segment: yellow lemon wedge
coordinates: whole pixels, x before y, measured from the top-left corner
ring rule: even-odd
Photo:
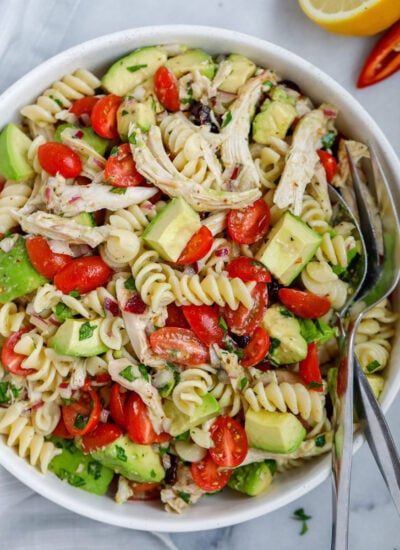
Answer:
[[[375,34],[389,27],[400,18],[400,0],[298,0],[301,8],[308,17],[323,28],[331,32],[344,35],[363,36]]]

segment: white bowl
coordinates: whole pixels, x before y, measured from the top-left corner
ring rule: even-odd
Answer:
[[[282,48],[257,38],[231,31],[214,28],[191,26],[159,26],[127,30],[98,38],[72,48],[50,59],[27,74],[7,90],[0,98],[0,128],[11,120],[18,121],[20,108],[32,101],[45,89],[56,80],[80,67],[88,68],[101,75],[112,62],[139,46],[180,42],[214,53],[240,52],[262,66],[276,70],[282,77],[297,82],[305,94],[317,102],[330,102],[339,108],[338,126],[345,135],[363,141],[370,139],[381,154],[386,170],[393,182],[398,181],[393,190],[396,203],[400,204],[400,186],[398,176],[400,172],[400,163],[389,143],[375,122],[350,94],[332,79],[309,62]],[[123,505],[116,505],[111,498],[93,495],[68,485],[51,474],[43,475],[15,453],[0,440],[0,463],[12,474],[36,492],[62,506],[77,513],[102,522],[133,529],[178,532],[204,530],[236,524],[263,515],[291,502],[317,486],[330,475],[330,455],[325,456],[310,463],[307,467],[294,470],[280,475],[266,495],[250,498],[231,491],[215,496],[206,497],[182,515],[167,514],[157,502],[130,502]],[[394,399],[400,387],[400,364],[394,360],[399,354],[400,343],[397,338],[392,354],[392,361],[387,370],[387,383],[382,396],[382,406],[385,412]],[[362,439],[357,437],[356,447],[360,446]]]

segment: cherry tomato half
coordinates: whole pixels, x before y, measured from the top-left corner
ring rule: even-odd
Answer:
[[[131,440],[139,444],[148,445],[155,443],[163,443],[169,440],[171,436],[164,432],[157,434],[154,429],[150,418],[147,411],[147,407],[138,394],[132,391],[129,396],[124,409],[126,421],[126,429]]]
[[[213,241],[213,237],[211,232],[206,226],[202,226],[192,237],[187,244],[185,248],[181,254],[176,264],[180,265],[183,264],[189,264],[199,260],[205,256],[210,250],[212,246]]]
[[[25,376],[37,372],[33,369],[25,369],[21,367],[22,361],[28,357],[22,354],[16,353],[14,350],[15,346],[19,341],[24,333],[29,332],[33,328],[24,328],[10,335],[6,340],[3,346],[1,353],[1,361],[5,369],[9,372],[15,375],[20,376]]]
[[[66,405],[62,405],[62,415],[65,426],[68,432],[74,436],[82,436],[94,430],[97,426],[99,422],[101,410],[101,405],[99,396],[93,389],[89,389],[86,391],[81,391],[78,399],[70,404]]]
[[[129,396],[129,392],[119,384],[115,382],[112,386],[110,392],[110,397],[109,406],[110,414],[112,418],[120,427],[125,428],[126,426],[125,411],[125,407],[127,400]]]
[[[220,466],[233,468],[238,466],[243,462],[248,450],[248,442],[246,433],[242,425],[236,420],[228,416],[220,416],[212,425],[210,429],[211,439],[213,440],[214,446],[209,449],[210,456],[216,464]]]
[[[318,358],[317,351],[317,347],[315,342],[311,342],[308,346],[308,350],[307,357],[303,360],[299,362],[299,374],[303,381],[309,388],[322,393],[323,388],[321,372],[320,371]]]
[[[66,294],[76,289],[81,294],[86,293],[100,286],[102,286],[108,281],[112,274],[111,268],[104,262],[100,256],[88,256],[75,259],[58,271],[54,277],[54,284],[58,290]]]
[[[205,458],[198,462],[191,463],[191,471],[193,479],[196,485],[204,491],[211,492],[216,492],[223,488],[228,482],[232,474],[232,470],[221,467],[216,464],[208,453]]]
[[[246,282],[249,281],[256,281],[262,283],[269,283],[272,279],[271,275],[265,266],[260,262],[252,258],[244,256],[240,256],[230,261],[226,268],[229,277],[233,278],[237,277]]]
[[[66,254],[54,253],[50,247],[47,239],[41,236],[36,236],[26,239],[26,246],[29,258],[33,266],[40,274],[49,279],[52,280],[57,272],[72,261],[72,257]]]
[[[176,363],[191,366],[197,365],[206,362],[209,358],[209,351],[207,346],[200,341],[192,330],[188,329],[171,327],[164,327],[153,332],[150,336],[150,343],[154,352],[164,359]]]
[[[131,151],[129,143],[123,143],[117,147],[115,154],[112,151],[106,162],[104,174],[106,182],[116,187],[130,187],[139,185],[146,179],[136,170],[136,166]]]
[[[141,501],[160,500],[160,495],[161,486],[159,483],[143,482],[139,482],[129,481],[130,487],[134,494],[127,500],[137,501]]]
[[[262,361],[266,356],[268,352],[270,344],[270,339],[268,334],[263,327],[257,327],[254,332],[249,343],[244,349],[244,358],[240,362],[243,367],[250,367],[256,365]]]
[[[228,230],[229,234],[234,241],[240,244],[252,244],[265,236],[269,228],[271,218],[269,206],[263,199],[259,199],[244,209],[230,210],[228,217]]]
[[[179,87],[178,82],[173,73],[163,66],[156,71],[154,78],[154,82],[155,92],[159,101],[164,107],[170,111],[175,112],[180,110],[179,91]]]
[[[121,427],[109,422],[104,423],[100,421],[97,426],[94,430],[82,436],[82,450],[85,454],[93,452],[106,446],[110,444],[120,437],[124,433]]]
[[[64,421],[62,415],[61,415],[60,419],[57,425],[53,431],[52,434],[58,437],[60,437],[66,439],[72,439],[75,437],[69,433],[65,426]]]
[[[362,88],[376,83],[390,76],[400,69],[400,19],[386,32],[373,48],[364,65],[357,80],[357,87]]]
[[[117,122],[117,110],[122,102],[122,98],[114,94],[110,94],[99,99],[93,107],[91,115],[91,120],[94,131],[100,136],[107,139],[114,139],[118,137]]]
[[[69,111],[78,117],[84,114],[91,115],[94,106],[99,100],[99,98],[92,96],[86,96],[75,101],[71,107],[70,107]]]
[[[252,292],[252,296],[254,301],[251,309],[246,308],[243,304],[239,304],[239,306],[236,310],[232,310],[229,306],[222,307],[222,314],[230,330],[236,335],[252,334],[257,327],[261,322],[264,316],[267,307],[268,297],[268,288],[266,284],[262,283],[257,283]]]
[[[318,150],[317,153],[324,167],[328,183],[330,183],[335,175],[337,171],[337,161],[333,155],[324,150]]]
[[[309,319],[315,319],[327,314],[331,307],[330,301],[326,298],[318,296],[306,291],[288,288],[280,288],[278,292],[278,296],[283,305],[296,316]]]
[[[38,146],[38,159],[41,167],[52,176],[54,176],[58,173],[65,178],[75,178],[82,172],[82,164],[79,156],[69,147],[63,143],[53,142],[48,142]]]
[[[198,306],[194,305],[190,305],[186,306],[182,306],[183,313],[191,328],[197,337],[205,344],[209,346],[215,343],[222,347],[225,334],[225,330],[220,325],[220,317],[218,308],[215,306],[202,305]]]

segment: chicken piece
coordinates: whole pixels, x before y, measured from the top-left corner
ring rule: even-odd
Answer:
[[[179,462],[177,472],[177,479],[176,483],[161,490],[160,496],[162,501],[165,505],[166,511],[179,513],[183,512],[189,505],[197,502],[205,492],[194,483],[189,467],[185,466]],[[181,497],[185,494],[185,500]]]
[[[49,177],[46,184],[45,195],[47,208],[57,214],[63,214],[70,217],[77,215],[82,212],[92,212],[104,209],[115,211],[122,208],[126,208],[134,204],[138,204],[150,198],[157,193],[157,189],[149,187],[129,187],[125,189],[123,194],[115,192],[116,187],[97,183],[92,183],[88,185],[68,184],[62,176],[58,175],[54,177]]]
[[[185,176],[176,169],[165,150],[159,126],[153,126],[145,136],[135,125],[130,127],[130,136],[136,135],[136,144],[131,144],[132,151],[137,169],[145,178],[152,182],[165,193],[171,197],[182,197],[198,211],[211,211],[236,208],[244,208],[259,198],[261,194],[258,189],[253,189],[235,192],[223,191],[206,188]]]
[[[214,345],[213,348],[220,362],[220,368],[226,373],[231,384],[234,390],[240,389],[239,386],[241,380],[246,377],[245,369],[241,366],[239,362],[238,357],[235,353],[231,352],[221,349],[218,345]]]
[[[74,219],[62,217],[39,210],[27,216],[18,212],[16,216],[21,227],[26,233],[35,234],[39,234],[51,239],[67,241],[70,244],[86,244],[93,248],[97,246],[105,240],[109,234],[111,226],[90,227],[77,223]]]
[[[145,380],[137,365],[127,358],[111,360],[108,365],[108,371],[113,381],[117,382],[124,387],[139,394],[142,400],[148,408],[148,414],[156,433],[160,433],[169,429],[170,425],[170,421],[166,416],[163,409],[160,395],[157,389],[152,385],[150,381]],[[120,374],[120,372],[131,366],[131,373],[133,380],[129,380]]]
[[[327,131],[327,124],[328,118],[324,113],[323,107],[312,111],[304,116],[297,125],[293,135],[293,141],[286,158],[286,164],[274,196],[274,203],[281,209],[288,208],[296,215],[300,215],[302,208],[303,195],[307,185],[310,183],[314,176],[316,166],[320,163],[317,151],[321,144],[321,138]]]

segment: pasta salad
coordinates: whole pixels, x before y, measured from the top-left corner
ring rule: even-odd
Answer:
[[[328,104],[314,105],[297,84],[237,53],[216,56],[180,45],[141,47],[118,60],[101,76],[81,68],[51,85],[35,102],[22,108],[20,124],[9,123],[0,133],[0,280],[0,431],[6,444],[44,473],[48,470],[74,486],[100,495],[109,494],[117,501],[159,499],[167,511],[180,512],[206,495],[226,487],[252,496],[264,493],[281,473],[331,450],[331,417],[337,353],[335,314],[349,298],[351,273],[362,252],[351,223],[332,224],[333,207],[328,194],[329,184],[346,191],[350,182],[345,143],[358,160],[369,154],[364,144],[345,139],[336,129],[337,108]],[[356,354],[377,396],[385,381],[380,371],[388,364],[395,319],[389,300],[384,300],[363,317],[356,339]]]

